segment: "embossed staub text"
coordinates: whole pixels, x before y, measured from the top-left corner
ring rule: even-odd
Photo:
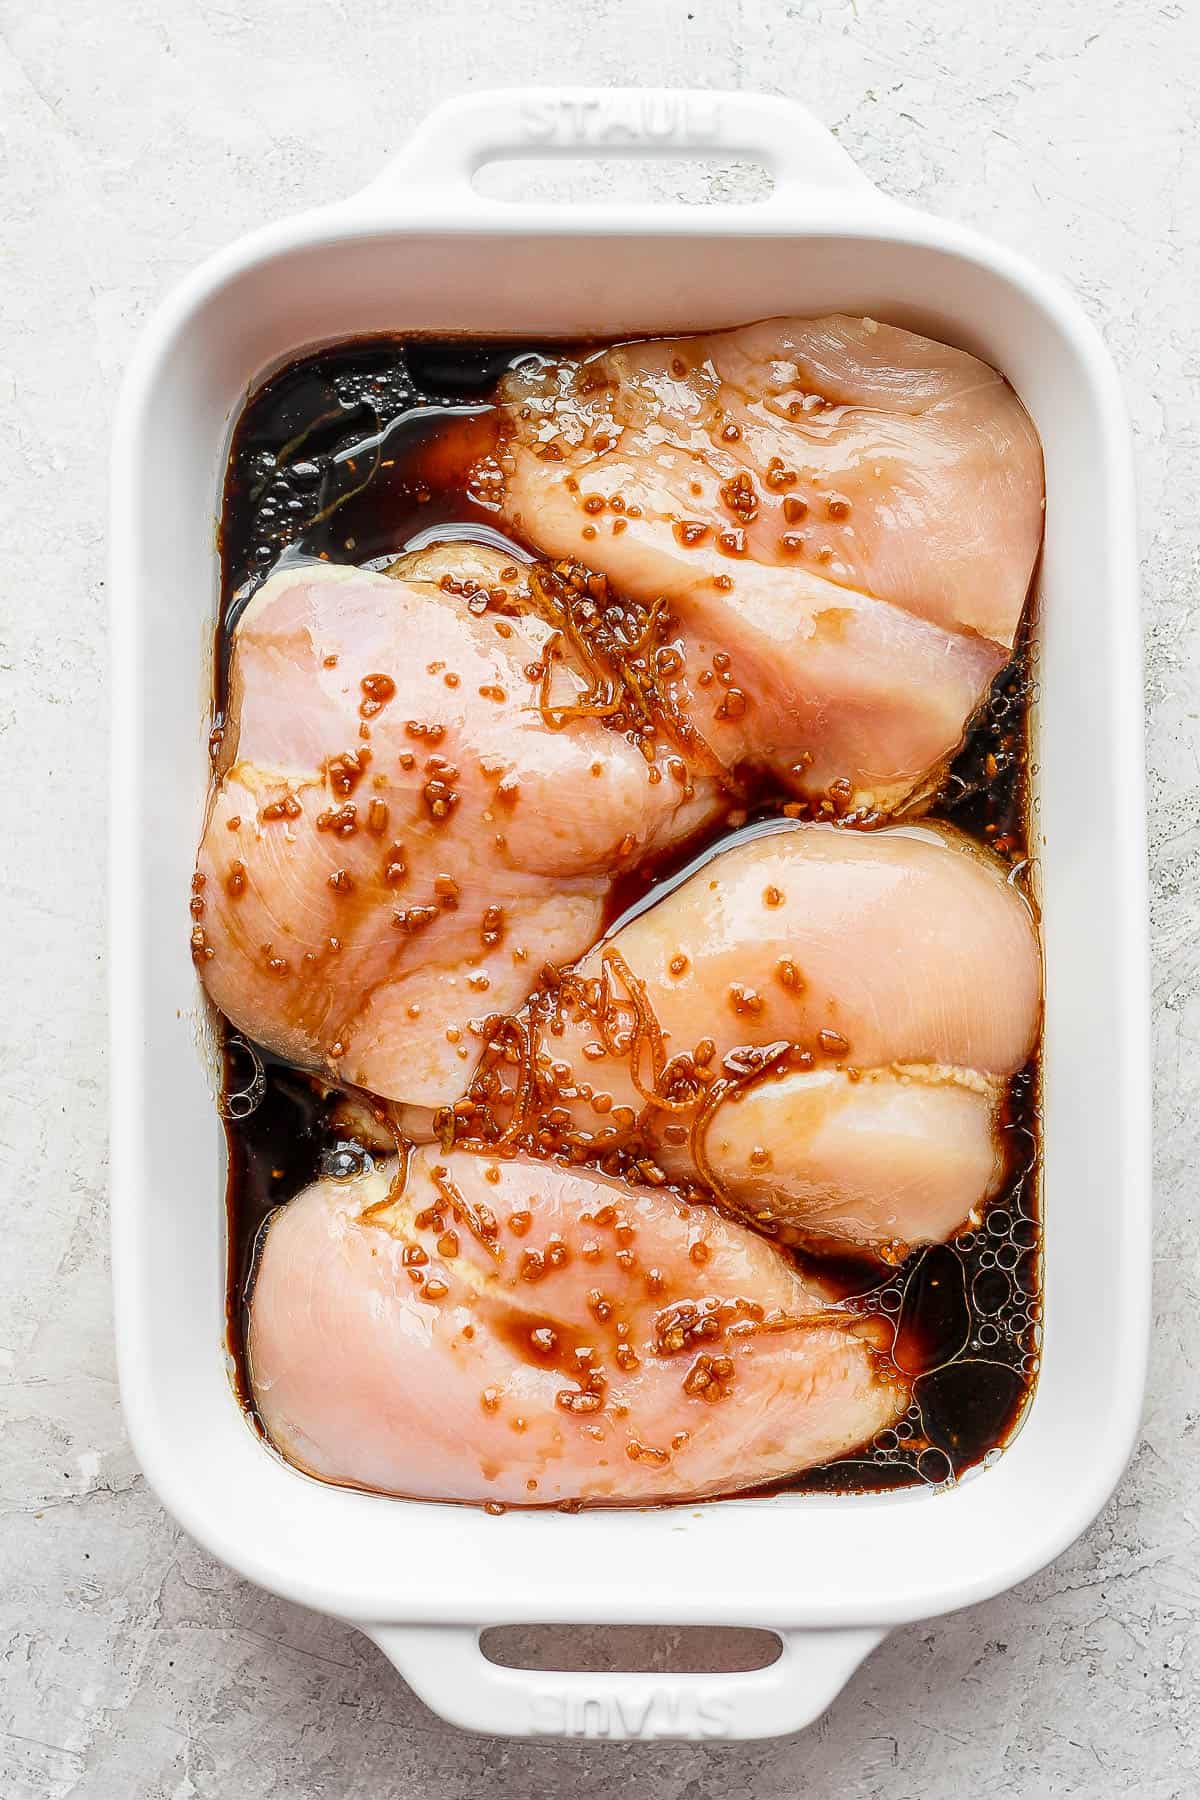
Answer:
[[[530,96],[521,102],[519,126],[526,142],[551,146],[606,146],[618,151],[622,146],[653,145],[702,145],[718,142],[721,122],[720,102],[714,95],[647,92],[641,93]]]
[[[638,1696],[588,1695],[545,1689],[531,1700],[531,1730],[533,1735],[598,1739],[696,1739],[725,1737],[729,1732],[733,1711],[731,1699],[710,1693],[699,1695],[667,1687],[652,1689]]]

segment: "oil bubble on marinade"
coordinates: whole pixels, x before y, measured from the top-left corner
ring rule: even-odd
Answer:
[[[358,1178],[370,1164],[370,1157],[356,1142],[339,1140],[323,1152],[320,1165],[320,1173],[322,1177],[340,1181],[350,1181]]]

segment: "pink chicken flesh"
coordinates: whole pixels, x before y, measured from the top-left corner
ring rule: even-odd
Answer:
[[[716,807],[710,783],[649,782],[646,761],[624,737],[588,717],[549,731],[533,699],[538,685],[526,672],[546,641],[549,627],[526,610],[525,573],[501,554],[458,545],[401,559],[394,576],[316,563],[279,571],[253,597],[234,631],[227,723],[193,891],[193,952],[210,996],[235,1026],[286,1059],[415,1107],[437,1107],[460,1093],[477,1050],[471,1019],[520,1006],[545,962],[568,963],[595,941],[614,874],[638,857],[693,831]],[[474,610],[478,594],[490,595],[491,612]]]
[[[504,378],[497,457],[481,474],[508,522],[543,554],[585,562],[644,605],[666,595],[679,622],[685,665],[677,681],[680,697],[726,767],[745,762],[769,767],[803,795],[874,813],[895,809],[935,779],[1013,644],[1043,533],[1043,471],[1038,435],[1016,396],[994,369],[965,353],[874,320],[834,316],[810,320],[785,318],[696,337],[635,342],[586,354],[531,358]]]
[[[417,1498],[543,1505],[573,1500],[613,1504],[690,1499],[759,1485],[850,1452],[899,1416],[909,1395],[873,1348],[879,1327],[842,1310],[765,1240],[707,1207],[690,1208],[671,1195],[548,1164],[425,1150],[414,1153],[401,1196],[389,1197],[394,1163],[347,1182],[326,1180],[304,1191],[269,1223],[252,1298],[248,1356],[258,1412],[274,1444],[291,1462],[324,1479]]]
[[[654,1162],[674,1175],[695,1175],[768,1228],[784,1227],[816,1247],[847,1245],[890,1251],[948,1236],[993,1193],[1005,1171],[997,1126],[1008,1079],[1031,1055],[1040,1016],[1041,959],[1031,911],[996,860],[947,828],[913,826],[862,833],[827,825],[798,823],[752,834],[706,861],[683,883],[623,925],[584,958],[557,996],[530,1008],[531,1064],[539,1073],[538,1103],[518,1099],[506,1064],[488,1055],[472,1090],[503,1126],[517,1120],[516,1142],[556,1143],[562,1153],[601,1156],[639,1142]],[[507,1051],[513,1034],[503,1027],[492,1038]]]

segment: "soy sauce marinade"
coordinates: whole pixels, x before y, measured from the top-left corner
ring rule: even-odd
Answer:
[[[482,445],[495,385],[505,369],[537,348],[515,343],[377,338],[358,340],[290,364],[253,395],[236,426],[226,475],[221,529],[222,606],[217,635],[215,742],[219,742],[231,632],[248,597],[288,552],[371,565],[444,536],[496,538],[495,515],[471,497],[462,461],[450,468],[438,454],[439,429],[450,416],[479,415]],[[864,1311],[895,1323],[894,1361],[914,1387],[911,1410],[858,1455],[803,1473],[782,1485],[805,1491],[860,1492],[946,1481],[985,1460],[1011,1436],[1030,1397],[1038,1366],[1040,1253],[1037,1201],[1038,1071],[1035,1061],[1014,1078],[1002,1125],[1010,1147],[1008,1179],[985,1213],[981,1230],[920,1250],[894,1269],[869,1259],[796,1256]],[[323,1173],[344,1173],[356,1163],[357,1147],[335,1136],[326,1106],[307,1075],[278,1062],[225,1026],[223,1111],[229,1150],[228,1340],[240,1398],[253,1417],[245,1360],[246,1299],[259,1227],[270,1211]],[[1028,626],[953,764],[928,816],[950,821],[1020,869],[1026,862],[1031,648]],[[614,899],[614,917],[698,851],[693,841],[670,862],[620,880]],[[749,818],[778,815],[784,796],[765,792],[756,796]]]

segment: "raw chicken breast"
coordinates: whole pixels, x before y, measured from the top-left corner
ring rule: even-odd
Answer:
[[[703,336],[635,342],[588,354],[527,359],[501,383],[500,441],[490,479],[509,524],[546,555],[579,559],[610,576],[619,590],[646,604],[667,595],[682,627],[686,683],[703,728],[713,696],[701,690],[715,652],[727,660],[719,675],[739,696],[713,741],[728,763],[763,762],[810,798],[836,792],[859,810],[886,811],[927,785],[961,740],[966,724],[1012,645],[1042,539],[1043,459],[1036,432],[1014,393],[991,367],[962,352],[892,326],[836,315],[815,320],[779,319]]]
[[[969,1070],[923,1063],[852,1071],[837,1067],[785,1072],[753,1083],[733,1103],[717,1107],[705,1134],[703,1153],[724,1194],[753,1218],[816,1249],[881,1248],[944,1240],[957,1232],[973,1209],[997,1190],[1006,1171],[996,1128],[1004,1082]],[[664,1159],[670,1166],[681,1160],[678,1147],[667,1145]]]
[[[252,1298],[248,1353],[256,1406],[271,1440],[290,1461],[324,1479],[418,1498],[526,1504],[682,1500],[751,1487],[847,1453],[894,1419],[909,1401],[903,1385],[871,1348],[878,1325],[839,1309],[767,1242],[708,1207],[691,1208],[669,1194],[524,1159],[499,1161],[429,1148],[414,1152],[400,1197],[388,1196],[394,1163],[348,1182],[322,1181],[295,1198],[268,1225]]]
[[[508,1067],[491,1047],[471,1092],[484,1118],[506,1127],[509,1141],[547,1144],[565,1154],[641,1153],[672,1173],[694,1174],[763,1220],[809,1237],[889,1249],[946,1237],[993,1191],[1004,1171],[995,1136],[1006,1082],[1032,1052],[1040,1015],[1040,957],[1031,911],[998,862],[947,828],[911,827],[860,833],[821,824],[794,824],[756,832],[717,855],[591,952],[552,997],[534,1005],[525,1027],[532,1080],[516,1103],[502,1097]],[[514,1030],[497,1021],[490,1041],[511,1053]]]
[[[585,717],[551,731],[534,703],[538,683],[527,674],[551,632],[528,608],[525,575],[502,554],[458,545],[400,560],[389,575],[315,563],[281,569],[253,596],[234,633],[228,716],[193,892],[193,951],[210,996],[237,1027],[287,1060],[422,1108],[444,1104],[460,1093],[477,1050],[468,1028],[475,1016],[520,1007],[544,962],[570,963],[595,940],[612,877],[639,855],[689,833],[716,808],[711,783],[649,782],[647,761],[626,738]],[[584,679],[561,667],[557,676],[581,690]]]

